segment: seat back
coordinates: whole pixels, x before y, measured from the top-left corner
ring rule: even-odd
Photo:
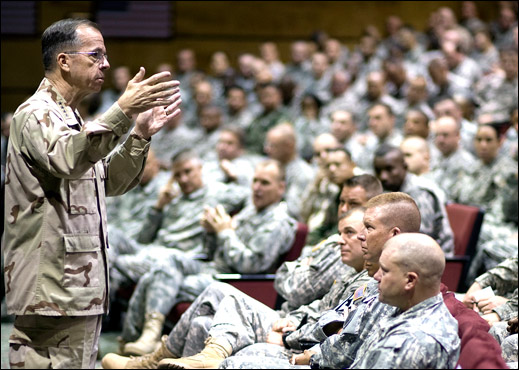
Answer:
[[[291,248],[283,257],[281,262],[289,261],[293,261],[300,257],[301,252],[305,245],[306,239],[308,232],[308,227],[306,224],[299,222],[297,228],[295,237]]]
[[[446,257],[447,262],[444,274],[441,281],[452,290],[457,291],[465,290],[464,282],[473,256],[474,256],[479,236],[484,215],[484,210],[478,207],[453,203],[446,204],[447,215],[454,235],[454,242],[455,246],[454,257]]]

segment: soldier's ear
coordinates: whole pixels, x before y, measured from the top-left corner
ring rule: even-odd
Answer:
[[[68,72],[70,71],[70,67],[69,62],[70,60],[67,54],[63,53],[59,53],[56,58],[57,65],[59,69]]]
[[[407,273],[407,283],[406,281],[405,289],[408,290],[414,289],[418,281],[418,274],[415,272],[410,271],[410,272]]]

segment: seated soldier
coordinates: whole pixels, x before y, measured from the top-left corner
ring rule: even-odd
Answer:
[[[467,307],[479,312],[492,328],[491,332],[500,344],[508,334],[506,330],[508,321],[518,316],[518,256],[507,259],[498,265],[477,278],[467,291],[463,298],[463,302]],[[492,288],[495,295],[478,298],[478,292],[488,287]]]
[[[234,182],[246,187],[249,187],[252,181],[254,170],[253,164],[250,157],[249,159],[244,151],[244,133],[240,128],[234,127],[226,127],[221,129],[216,147],[217,158],[205,160],[202,171],[204,180],[208,183],[216,181],[227,183]]]
[[[445,266],[445,257],[439,245],[431,237],[421,234],[403,234],[390,239],[385,245],[379,261],[380,267],[374,278],[379,282],[379,301],[398,308],[393,315],[384,318],[359,349],[351,368],[367,369],[386,368],[454,368],[458,359],[460,342],[457,333],[457,323],[444,304],[440,289],[441,279]]]
[[[297,226],[297,222],[287,214],[286,205],[281,200],[285,189],[283,169],[277,161],[268,160],[257,165],[252,186],[252,203],[235,216],[233,221],[220,204],[215,208],[206,208],[201,222],[207,233],[204,242],[205,251],[209,253],[208,262],[199,261],[184,253],[164,249],[161,254],[162,261],[158,261],[153,269],[142,276],[131,299],[123,328],[122,340],[127,342],[124,347],[124,353],[141,355],[153,351],[159,342],[165,316],[179,300],[193,300],[209,285],[213,282],[212,275],[219,273],[266,273],[278,266],[280,256],[292,246]]]
[[[337,276],[341,274],[345,267],[340,261],[338,240],[340,239],[338,233],[334,233],[316,246],[308,245],[303,249],[300,258],[296,261],[284,263],[276,272],[275,285],[276,291],[288,301],[283,304],[283,308],[287,311],[295,309],[302,305],[310,303],[314,300],[320,298],[327,292]],[[345,181],[339,195],[339,205],[337,209],[337,220],[343,214],[354,208],[364,206],[373,197],[382,193],[382,186],[377,178],[371,175],[365,175],[355,176]]]
[[[336,231],[335,227],[336,223],[336,214],[335,209],[337,208],[339,188],[345,181],[351,178],[355,175],[359,175],[364,172],[352,161],[350,153],[345,149],[341,147],[334,150],[329,151],[325,160],[325,172],[330,185],[324,194],[319,194],[319,208],[314,210],[314,213],[310,214],[307,222],[309,229],[308,239],[311,244],[331,233]]]
[[[204,229],[200,224],[200,219],[204,211],[204,205],[215,206],[220,204],[229,212],[235,212],[243,207],[249,196],[250,190],[237,185],[217,183],[205,185],[202,178],[202,162],[194,152],[184,151],[175,156],[172,160],[172,176],[166,185],[161,190],[155,205],[149,208],[136,240],[129,237],[120,238],[118,242],[127,244],[123,248],[127,250],[131,249],[136,252],[117,256],[112,262],[112,269],[116,269],[121,279],[111,278],[111,288],[116,290],[121,283],[128,281],[136,283],[143,274],[149,271],[159,262],[163,260],[162,254],[164,248],[179,250],[193,257],[200,257],[207,254],[203,246]],[[181,194],[172,187],[174,182],[178,183]]]
[[[160,360],[165,359],[191,355],[201,350],[215,312],[228,315],[229,310],[241,309],[231,317],[235,319],[241,315],[248,313],[258,315],[257,319],[265,320],[265,325],[260,321],[255,320],[254,324],[258,330],[264,333],[272,323],[277,322],[276,326],[283,327],[287,325],[293,326],[302,320],[311,320],[320,310],[332,307],[345,296],[348,296],[366,281],[366,273],[363,269],[363,259],[359,241],[356,238],[356,234],[362,226],[363,209],[357,208],[343,215],[340,221],[341,239],[341,260],[353,268],[354,273],[347,272],[332,288],[328,294],[321,300],[317,299],[311,305],[303,306],[293,312],[290,320],[280,318],[287,315],[289,311],[274,311],[226,284],[218,283],[212,284],[203,292],[183,315],[167,339],[163,338],[162,346],[152,354],[135,358],[126,358],[112,354],[106,355],[102,362],[103,368],[119,368],[156,367]],[[222,302],[227,299],[237,300],[238,307],[227,306]]]
[[[421,226],[420,231],[430,236],[434,239],[438,241],[447,256],[452,256],[454,252],[454,236],[447,215],[445,208],[445,196],[442,190],[433,183],[408,172],[402,151],[398,148],[383,144],[379,147],[375,153],[374,166],[375,172],[383,186],[384,190],[396,192],[400,191],[411,195],[418,205],[421,213]]]
[[[299,220],[300,218],[301,200],[300,202],[301,195],[311,181],[313,176],[313,171],[309,164],[299,157],[296,148],[296,135],[293,126],[289,123],[285,122],[273,127],[267,132],[264,146],[264,150],[269,158],[279,161],[285,167],[286,179],[286,190],[284,198],[287,204],[289,213],[295,218]]]

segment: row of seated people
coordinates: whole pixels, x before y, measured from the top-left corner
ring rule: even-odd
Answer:
[[[506,300],[507,309],[494,310],[487,300],[476,301],[474,292],[488,285],[499,284],[498,293],[514,289],[517,296],[517,258],[505,262],[498,272],[490,272],[481,277],[466,295],[467,307],[455,299],[440,282],[445,263],[445,256],[439,245],[431,238],[417,233],[420,228],[420,213],[413,199],[404,193],[396,192],[381,194],[382,186],[372,176],[364,175],[353,179],[342,189],[339,225],[340,236],[334,235],[314,248],[307,249],[294,264],[285,263],[276,274],[276,290],[287,299],[280,311],[274,311],[226,284],[213,283],[197,298],[166,338],[150,346],[147,355],[134,358],[109,354],[102,360],[103,368],[185,368],[288,368],[293,364],[309,364],[313,367],[404,368],[440,367],[505,368],[501,353],[501,348],[488,331],[487,314],[507,316],[517,312],[517,299]],[[501,329],[503,352],[507,360],[517,359],[517,334],[507,337]],[[364,205],[342,213],[359,200]],[[485,315],[481,317],[474,311],[475,307]],[[121,352],[125,353],[127,346],[122,346]]]
[[[191,280],[189,274],[196,274],[200,271],[196,269],[188,271],[183,267],[179,269],[179,262],[175,261],[174,268],[169,267],[169,274],[163,271],[157,272],[155,278],[148,277],[140,280],[137,292],[132,299],[128,313],[126,322],[130,323],[125,326],[127,332],[131,332],[133,335],[127,333],[127,338],[132,337],[141,332],[143,327],[152,327],[152,335],[157,341],[160,334],[165,315],[174,304],[180,300],[193,300],[203,289],[204,285],[212,281],[211,277],[205,276],[201,279],[200,276],[191,276]],[[337,150],[335,151],[330,151],[323,157],[328,164],[327,168],[330,172],[330,178],[342,179],[348,176],[349,171],[343,172],[350,160],[345,150]],[[344,203],[349,202],[351,206],[362,204],[361,199],[358,199],[358,195],[354,192],[351,199],[346,200],[341,193],[340,200]],[[246,248],[247,241],[251,240],[251,247],[258,247],[257,240],[252,240],[250,229],[248,233],[240,233]],[[217,270],[221,272],[258,272],[261,270],[247,270],[249,264],[243,264],[245,269],[240,271],[240,267],[236,267],[229,269]],[[136,346],[134,342],[126,346],[132,353],[140,353],[141,349],[137,349],[143,344],[138,341]],[[201,168],[195,157],[195,163],[187,163],[188,173],[197,168],[200,172],[197,175],[201,176]],[[114,264],[119,267],[116,271],[131,271],[130,265],[126,265],[122,264],[123,268],[120,268],[119,257],[118,256]],[[141,269],[147,257],[143,258],[142,252],[136,259],[137,264]],[[220,217],[224,213],[219,211],[220,214],[215,213],[211,216],[210,214],[205,214],[204,218]],[[149,341],[151,331],[147,331],[146,335],[143,334],[143,342]],[[182,281],[182,275],[176,279],[172,278],[172,275],[178,275],[182,273],[189,276]],[[401,153],[399,156],[400,165],[404,171],[403,158]],[[133,204],[142,207],[145,202],[143,198],[138,202]],[[135,222],[135,215],[146,213],[141,211],[132,214]],[[162,307],[164,314],[157,313],[157,309]],[[121,259],[134,258],[131,256],[122,256]],[[155,208],[161,208],[159,199]],[[173,173],[181,173],[185,171],[180,169]],[[183,264],[193,264],[196,262],[185,262],[185,258]],[[261,234],[261,230],[256,227],[257,234]],[[174,285],[179,283],[183,286],[179,288]],[[374,179],[374,177],[365,175],[365,178],[370,178]],[[185,208],[181,214],[185,215]],[[187,286],[190,282],[194,286]],[[163,253],[160,258],[167,255]],[[148,162],[153,164],[153,157],[152,160]],[[414,194],[419,195],[414,189]],[[176,164],[181,168],[182,164]],[[143,229],[148,230],[149,226]],[[117,246],[117,243],[110,243]],[[186,290],[187,294],[181,291]],[[231,265],[235,267],[241,265]],[[394,147],[392,151],[397,150]],[[293,237],[293,228],[291,231]],[[158,323],[160,325],[154,327]],[[189,186],[185,183],[184,186]],[[193,207],[193,202],[190,206]],[[260,246],[259,250],[263,249]],[[193,162],[189,160],[186,162]],[[276,243],[273,248],[275,249]],[[176,213],[177,217],[179,213]],[[148,349],[150,348],[148,343]]]

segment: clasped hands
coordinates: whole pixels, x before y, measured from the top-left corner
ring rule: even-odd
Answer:
[[[229,214],[225,210],[222,205],[219,205],[214,208],[206,206],[204,208],[204,213],[200,221],[205,230],[212,233],[218,233],[224,230],[229,229],[234,229],[233,220]]]

